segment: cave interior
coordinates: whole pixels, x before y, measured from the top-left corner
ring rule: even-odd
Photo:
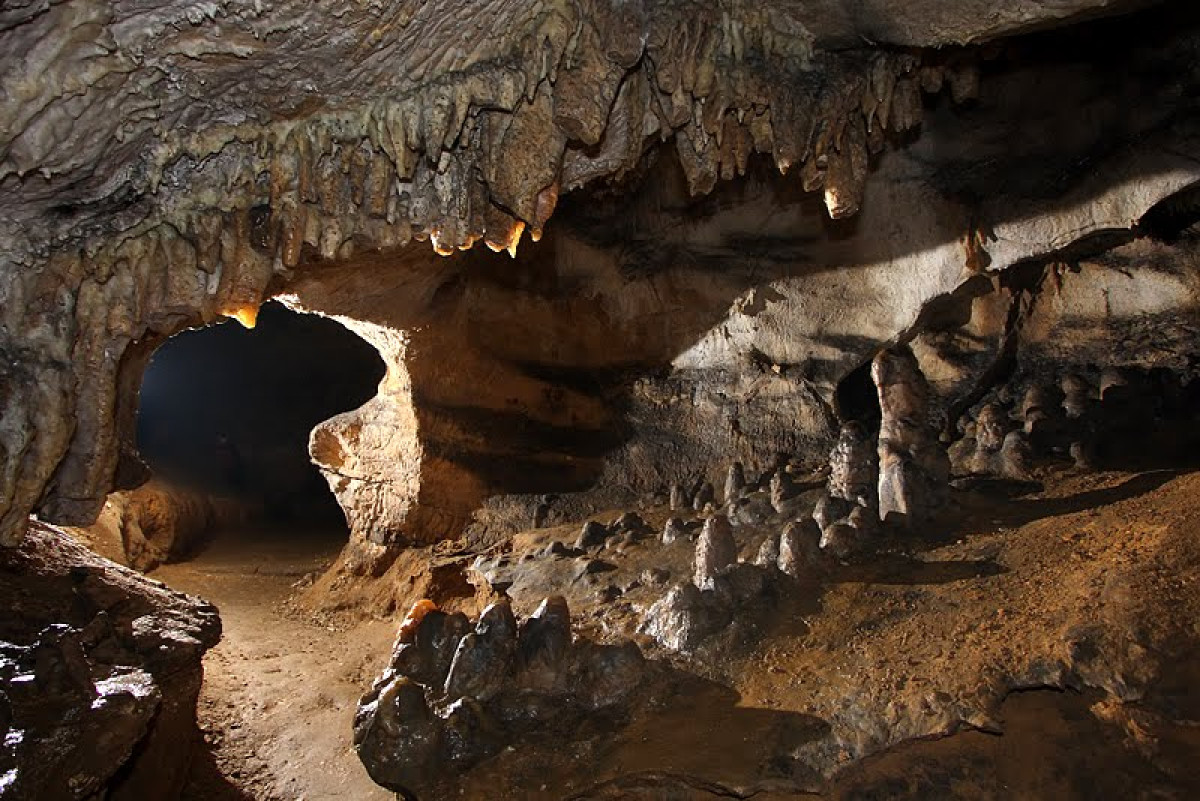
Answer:
[[[282,799],[1180,799],[1200,797],[1200,508],[1200,12],[1190,0],[699,2],[652,0],[223,2],[68,0],[0,6],[0,632],[0,800]]]

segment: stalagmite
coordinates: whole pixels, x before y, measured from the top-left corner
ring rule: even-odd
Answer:
[[[928,385],[910,351],[905,348],[881,352],[872,363],[872,378],[877,388],[882,418],[878,444],[879,462],[878,498],[880,519],[911,526],[927,522],[944,503],[949,477],[949,460],[928,417]]]
[[[706,520],[696,544],[693,583],[700,589],[711,589],[715,579],[726,568],[737,562],[737,547],[728,518],[723,515],[715,515]]]

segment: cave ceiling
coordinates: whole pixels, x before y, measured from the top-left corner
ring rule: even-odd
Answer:
[[[840,216],[856,211],[862,154],[876,128],[913,126],[919,114],[917,79],[929,91],[949,81],[955,94],[971,92],[972,68],[920,70],[919,49],[982,43],[1006,35],[1146,5],[1118,0],[1031,2],[833,0],[761,3],[616,2],[261,2],[17,2],[0,9],[0,222],[11,259],[29,264],[58,247],[140,235],[166,224],[190,241],[202,240],[200,215],[267,206],[271,220],[254,219],[255,237],[277,241],[285,265],[294,265],[309,222],[287,208],[317,199],[394,221],[406,214],[416,234],[432,233],[443,250],[483,238],[497,246],[509,245],[516,225],[541,228],[560,191],[627,171],[650,139],[676,136],[695,192],[743,167],[748,150],[770,151],[782,170],[819,160],[804,178],[808,187],[832,186],[831,211]],[[314,188],[286,186],[288,174],[319,184],[322,169],[356,170],[359,185],[352,198],[314,198]],[[327,257],[350,236],[311,235]],[[347,227],[348,208],[321,210]],[[387,207],[408,188],[410,209]],[[387,245],[404,231],[374,237]]]

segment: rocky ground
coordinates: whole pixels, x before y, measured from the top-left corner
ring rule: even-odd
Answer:
[[[561,592],[570,603],[576,638],[615,643],[631,637],[651,660],[642,680],[656,691],[652,703],[634,702],[602,728],[555,737],[513,734],[511,746],[450,783],[462,798],[796,798],[814,793],[836,798],[1188,798],[1200,791],[1191,763],[1200,745],[1200,711],[1188,694],[1196,673],[1200,512],[1194,507],[1200,472],[1099,473],[1051,470],[1037,476],[1041,486],[991,482],[958,489],[942,527],[915,532],[906,542],[882,541],[879,552],[847,563],[830,563],[820,580],[800,581],[778,573],[733,625],[682,651],[665,648],[641,626],[651,604],[694,567],[689,537],[664,546],[658,539],[668,508],[642,510],[654,534],[560,555],[546,550],[556,539],[572,552],[579,526],[525,531],[508,552],[482,561],[475,580],[509,592],[518,620],[532,613],[541,596]],[[368,609],[318,618],[288,603],[335,554],[331,543],[312,540],[251,541],[225,537],[194,562],[159,569],[157,578],[215,601],[222,610],[226,639],[208,655],[200,715],[212,757],[194,772],[190,798],[390,798],[368,778],[351,746],[351,723],[359,695],[381,669],[400,614],[386,607],[377,621]],[[766,524],[733,527],[744,558],[753,559]],[[598,559],[616,568],[590,571],[585,566]]]

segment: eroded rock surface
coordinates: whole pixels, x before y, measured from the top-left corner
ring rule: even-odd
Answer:
[[[636,703],[645,703],[654,672],[633,644],[601,645],[573,638],[567,601],[560,596],[548,598],[518,627],[507,600],[488,606],[473,625],[462,614],[450,615],[418,604],[400,631],[389,668],[364,697],[355,720],[355,745],[373,779],[405,796],[433,797],[438,788],[453,787],[456,780],[485,759],[528,743],[564,748],[596,736],[595,724],[602,719],[608,727],[624,725]]]
[[[110,494],[97,520],[90,527],[66,529],[94,551],[106,558],[141,571],[148,571],[166,562],[184,558],[201,546],[217,527],[227,527],[245,521],[254,510],[247,502],[232,498],[224,498],[153,481],[136,489]]]
[[[6,612],[0,625],[0,728],[4,732],[0,766],[5,799],[166,798],[178,796],[199,739],[195,706],[202,675],[200,658],[220,637],[220,623],[215,608],[94,555],[62,531],[36,523],[20,547],[0,550],[0,600]]]
[[[738,3],[723,12],[670,3],[651,6],[487,3],[450,15],[441,3],[346,9],[327,38],[324,12],[281,3],[203,15],[166,3],[139,10],[72,3],[10,14],[3,32],[8,97],[1,151],[6,282],[3,531],[14,542],[30,510],[63,523],[90,523],[112,486],[143,360],[163,336],[225,314],[252,324],[258,303],[309,278],[298,304],[374,326],[390,375],[371,409],[331,424],[313,450],[352,512],[358,537],[424,543],[450,535],[494,497],[526,491],[496,479],[497,453],[478,453],[478,435],[512,397],[528,407],[545,390],[571,399],[562,418],[540,410],[525,431],[553,444],[566,432],[615,430],[592,391],[606,372],[672,364],[672,378],[620,387],[649,444],[654,430],[705,430],[687,449],[719,451],[754,470],[802,437],[775,442],[776,416],[794,416],[814,446],[831,442],[828,396],[843,370],[913,326],[927,302],[962,287],[965,267],[997,272],[1101,230],[1127,229],[1156,202],[1196,180],[1185,97],[1193,72],[1180,66],[1195,20],[1176,9],[1143,24],[1173,31],[1171,42],[1111,48],[1114,27],[1092,37],[1098,52],[1071,56],[1112,72],[1088,77],[1028,47],[980,81],[981,53],[918,48],[972,42],[1138,5],[1096,2],[1029,5],[974,17],[953,4],[765,9]],[[483,338],[469,324],[476,298],[488,307],[506,300],[476,295],[476,253],[441,262],[401,243],[424,236],[442,253],[479,242],[510,249],[524,230],[554,237],[555,259],[537,256],[512,270],[505,292],[531,312],[546,284],[590,300],[596,326],[634,329],[619,357],[585,357],[566,336],[558,353],[534,353],[499,330]],[[719,181],[783,169],[791,192],[823,190],[825,211],[783,197],[805,224],[778,216],[778,191],[751,192],[702,238],[658,222],[612,241],[585,224],[560,239],[547,226],[581,192],[619,181],[624,192],[662,158],[677,162],[683,198],[720,190]],[[656,329],[638,329],[689,282],[662,269],[706,269],[755,240],[747,278],[729,274],[701,313]],[[559,459],[541,465],[566,491],[610,470],[648,474],[662,468],[658,453],[602,459],[623,444],[594,435],[573,472]],[[851,234],[801,258],[831,270],[794,269],[796,237],[825,239],[823,216],[858,212]],[[472,403],[440,366],[448,349],[463,353],[462,371],[494,377],[495,394]],[[349,308],[316,276],[329,264],[351,265],[370,285]],[[576,280],[599,250],[620,282],[600,281],[624,301],[595,306],[596,287]],[[994,192],[997,171],[956,169],[957,163],[989,164],[1046,165]],[[588,320],[581,301],[556,321],[528,320],[544,332]],[[921,101],[938,93],[975,105],[965,114]],[[704,420],[671,405],[689,393],[701,398]],[[1046,186],[1071,175],[1063,202],[1047,203]],[[1051,123],[1078,136],[1008,134]],[[385,477],[374,448],[404,452]],[[1132,74],[1180,76],[1133,85],[1107,78]],[[922,128],[917,144],[889,149],[887,139]],[[1031,84],[1059,110],[1028,108]],[[740,372],[747,358],[767,369],[767,381]],[[849,291],[862,315],[836,315]],[[745,418],[747,429],[726,432],[727,411]],[[406,303],[382,302],[396,282]],[[506,268],[484,268],[503,286]],[[902,53],[870,42],[917,47]]]

